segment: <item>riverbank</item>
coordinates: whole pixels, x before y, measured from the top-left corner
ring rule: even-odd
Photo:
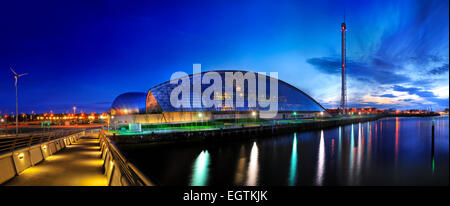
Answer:
[[[112,140],[117,144],[125,145],[142,144],[166,143],[175,142],[198,141],[214,142],[217,141],[231,141],[237,139],[261,137],[268,137],[295,132],[311,131],[325,129],[363,122],[374,121],[382,118],[393,117],[423,117],[436,116],[438,115],[427,114],[429,115],[423,114],[419,115],[415,114],[405,115],[406,114],[398,115],[392,114],[394,115],[381,115],[365,116],[347,117],[324,119],[320,119],[312,121],[286,121],[282,120],[278,121],[273,121],[271,125],[248,125],[240,127],[224,128],[219,128],[207,130],[191,130],[171,132],[161,133],[148,133],[125,135],[111,135],[110,138]]]
[[[435,186],[448,184],[448,115],[437,117],[398,117],[383,118],[373,121],[320,130],[269,136],[237,137],[230,141],[182,141],[133,144],[125,144],[117,145],[129,161],[136,165],[142,172],[161,185],[167,186],[194,185],[225,186],[230,185],[245,186],[249,185],[284,186],[290,185],[301,186],[314,186],[318,185],[329,186],[418,186]],[[434,147],[432,147],[432,127],[434,123]]]

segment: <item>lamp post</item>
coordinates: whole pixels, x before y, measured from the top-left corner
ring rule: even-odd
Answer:
[[[114,116],[112,114],[110,120],[111,122],[111,118],[113,121],[114,118]],[[116,124],[113,122],[114,126],[114,130],[116,130]]]
[[[200,117],[200,121],[201,123],[200,124],[202,125],[202,116],[203,116],[201,112],[199,113],[198,114],[199,119]]]
[[[107,124],[107,131],[111,130],[110,129],[110,127],[111,115],[108,115]]]

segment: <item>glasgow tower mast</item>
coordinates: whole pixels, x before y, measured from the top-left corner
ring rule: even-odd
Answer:
[[[346,42],[346,30],[347,32],[345,21],[345,11],[344,13],[344,21],[341,25],[342,41],[342,48],[341,52],[342,54],[342,65],[341,63],[342,71],[342,76],[341,95],[341,100],[340,107],[342,110],[342,114],[345,115],[346,113],[346,101],[347,97],[346,90]]]

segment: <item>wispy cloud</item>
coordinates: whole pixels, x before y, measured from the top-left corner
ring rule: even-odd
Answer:
[[[434,68],[430,70],[430,74],[436,75],[440,75],[445,73],[449,71],[449,64],[444,64],[444,65]]]
[[[407,75],[397,74],[393,68],[397,66],[393,65],[376,58],[369,61],[360,60],[362,61],[347,60],[347,75],[356,79],[364,81],[369,81],[373,83],[384,84],[392,84],[403,83],[407,82],[411,80]],[[308,63],[314,66],[321,71],[325,73],[337,75],[341,73],[341,61],[339,58],[327,57],[322,57],[318,58],[311,58],[307,60]]]
[[[384,95],[380,95],[380,97],[384,97],[393,98],[398,97],[392,94],[382,94]]]
[[[391,14],[392,20],[387,22],[375,22],[369,26],[381,28],[381,35],[377,36],[371,35],[369,40],[370,44],[360,40],[366,38],[363,33],[355,30],[351,31],[357,37],[347,39],[348,44],[358,46],[349,47],[347,51],[356,48],[367,53],[348,52],[347,65],[348,86],[350,81],[353,86],[348,88],[349,93],[349,99],[353,99],[355,105],[360,105],[370,104],[382,106],[390,106],[395,105],[400,108],[409,107],[419,107],[426,105],[433,104],[437,107],[449,107],[448,96],[442,94],[446,89],[448,94],[449,49],[448,2],[436,1],[424,1],[411,5],[409,10],[397,9],[407,6],[397,2],[392,2],[392,7],[395,14]],[[341,60],[339,54],[333,53],[329,55],[313,57],[305,61],[311,65],[320,72],[339,77],[341,70]],[[364,98],[356,97],[364,93]]]

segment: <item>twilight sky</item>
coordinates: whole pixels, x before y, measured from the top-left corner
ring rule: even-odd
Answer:
[[[71,112],[74,105],[84,112],[103,112],[107,110],[116,96],[124,92],[137,91],[146,92],[149,88],[170,79],[171,74],[178,71],[192,73],[192,64],[200,63],[204,71],[220,69],[237,69],[258,72],[279,72],[279,78],[299,88],[317,100],[325,107],[336,108],[340,97],[340,29],[346,7],[347,39],[348,97],[350,106],[409,109],[414,108],[424,109],[428,106],[442,110],[449,107],[449,4],[446,0],[356,1],[197,1],[164,3],[147,1],[99,1],[95,0],[77,1],[29,1],[17,0],[0,2],[0,114],[9,114],[15,110],[14,78],[8,67],[12,66],[19,73],[30,73],[19,80],[19,112]]]

